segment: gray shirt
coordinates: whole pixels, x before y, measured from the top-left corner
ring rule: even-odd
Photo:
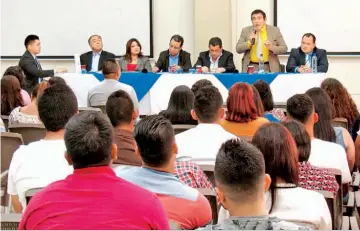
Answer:
[[[135,110],[139,110],[139,104],[136,93],[132,86],[122,83],[118,82],[117,80],[111,79],[104,79],[104,80],[92,89],[89,91],[88,96],[88,104],[87,102],[88,107],[95,106],[101,106],[106,105],[107,100],[110,95],[114,92],[120,90],[122,90],[128,93],[132,100],[133,101]]]

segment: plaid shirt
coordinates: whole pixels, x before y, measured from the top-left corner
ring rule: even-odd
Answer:
[[[299,165],[299,176],[300,174],[299,186],[306,189],[311,190],[321,190],[333,192],[335,194],[337,193],[339,186],[336,181],[335,175],[333,174],[328,170],[324,168],[320,168],[313,166],[308,162],[300,162]]]
[[[193,188],[206,188],[213,189],[213,187],[211,183],[208,178],[202,170],[196,163],[189,161],[176,161],[175,166],[175,176],[183,183]]]

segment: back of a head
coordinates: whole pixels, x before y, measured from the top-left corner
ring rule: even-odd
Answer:
[[[197,91],[203,87],[208,86],[213,86],[212,82],[210,80],[204,79],[202,79],[197,81],[192,85],[191,90],[194,94],[195,95]]]
[[[51,87],[52,86],[56,84],[65,84],[66,86],[66,82],[63,78],[55,76],[53,77],[51,77],[48,81]]]
[[[239,83],[234,84],[230,89],[228,94],[227,103],[227,107],[226,120],[233,122],[246,123],[254,120],[258,117],[256,105],[254,101],[254,93],[250,85],[246,83]]]
[[[74,93],[68,85],[57,84],[46,89],[42,95],[38,100],[38,110],[40,119],[43,123],[47,131],[56,132],[64,128],[69,119],[77,113],[78,109],[77,99]]]
[[[5,73],[2,75],[6,76],[4,75],[10,75],[15,76],[18,80],[20,84],[20,87],[23,88],[24,88],[24,77],[25,79],[24,73],[21,67],[19,66],[10,66],[10,67],[6,69]]]
[[[250,85],[253,91],[254,101],[254,102],[256,106],[257,112],[257,116],[260,117],[264,117],[264,109],[262,101],[260,95],[258,91],[254,85]]]
[[[311,150],[311,140],[303,125],[300,123],[294,120],[288,120],[290,121],[281,122],[281,124],[285,126],[289,131],[293,137],[297,147],[299,155],[299,162],[307,162],[310,156]]]
[[[265,172],[270,175],[272,181],[270,187],[272,199],[272,203],[271,210],[276,202],[276,193],[275,193],[277,181],[280,180],[284,181],[286,183],[298,184],[299,179],[298,162],[298,152],[295,141],[289,131],[282,125],[278,123],[271,123],[262,126],[258,129],[253,138],[252,143],[255,146],[261,151],[264,157],[265,163]]]
[[[64,139],[68,154],[72,161],[74,169],[78,169],[83,168],[99,166],[108,166],[111,162],[111,157],[113,138],[112,126],[107,120],[105,116],[101,113],[93,111],[84,111],[73,117],[66,125]]]
[[[264,196],[264,185],[263,181],[265,173],[265,165],[263,155],[258,149],[248,142],[240,139],[233,139],[225,142],[221,147],[216,157],[215,168],[214,173],[216,185],[219,188],[224,191],[225,195],[234,203],[241,205],[241,203],[253,201],[262,196]]]
[[[306,124],[314,111],[314,107],[313,103],[311,99],[308,95],[304,94],[296,94],[287,100],[287,103],[286,108],[288,116],[304,124]]]
[[[172,149],[175,138],[174,135],[174,131],[171,124],[169,120],[162,116],[156,115],[152,115],[144,118],[137,124],[135,128],[134,135],[140,155],[143,161],[147,166],[152,167],[162,167],[168,165],[172,154]]]
[[[195,96],[194,106],[194,110],[198,118],[199,122],[204,123],[215,123],[219,118],[220,114],[219,114],[221,109],[222,109],[223,104],[223,100],[221,95],[218,89],[214,86],[207,86],[198,90]]]
[[[104,76],[105,77],[106,77],[111,74],[117,74],[119,71],[120,67],[116,60],[114,59],[107,59],[107,60],[103,62],[102,68],[102,72]]]
[[[323,89],[319,88],[311,88],[304,94],[307,94],[312,100],[314,105],[315,111],[318,115],[319,119],[318,120],[315,124],[314,127],[314,134],[316,138],[326,141],[332,142],[336,142],[336,137],[334,129],[332,125],[332,108],[331,101],[329,96]]]
[[[4,115],[9,115],[13,109],[19,106],[23,106],[23,103],[20,91],[21,91],[20,84],[18,80],[15,76],[11,75],[6,75],[1,78],[1,114]]]
[[[33,90],[31,94],[31,98],[34,99],[39,99],[40,97],[49,86],[50,88],[50,85],[48,81],[42,81],[42,82],[36,85]]]
[[[130,124],[132,120],[132,116],[134,111],[134,106],[133,102],[128,93],[122,90],[117,90],[119,91],[114,92],[109,96],[107,101],[106,104],[106,112],[114,128],[115,127],[121,125]]]
[[[191,109],[193,108],[194,100],[194,95],[190,88],[185,85],[182,85],[175,87],[171,94],[167,110],[172,111],[182,112],[186,112],[190,113]]]
[[[257,80],[253,85],[257,90],[260,96],[264,109],[266,112],[271,111],[274,109],[274,103],[272,93],[269,85],[266,81],[262,80]]]

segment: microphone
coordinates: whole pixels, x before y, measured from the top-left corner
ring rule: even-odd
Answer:
[[[251,45],[254,45],[255,43],[255,38],[252,38],[251,43]],[[255,27],[254,26],[253,30],[256,35],[256,31],[257,32]]]
[[[148,71],[145,67],[144,70],[143,68],[141,72],[144,73],[148,73]]]

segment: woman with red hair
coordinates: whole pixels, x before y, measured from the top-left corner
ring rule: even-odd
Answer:
[[[237,136],[253,136],[260,126],[270,122],[265,118],[259,116],[260,113],[254,100],[254,92],[252,88],[249,84],[240,82],[233,85],[229,91],[227,102],[227,111],[226,115],[225,120],[222,120],[221,124],[225,130]]]

